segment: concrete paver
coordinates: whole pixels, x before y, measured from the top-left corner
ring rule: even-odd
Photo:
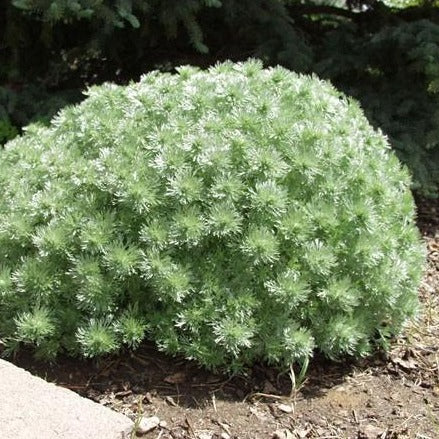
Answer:
[[[5,361],[0,360],[0,439],[129,439],[133,424],[129,418],[108,408],[84,398],[67,389],[62,388],[47,382]]]

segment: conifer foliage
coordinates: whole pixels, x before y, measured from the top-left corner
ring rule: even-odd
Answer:
[[[438,1],[367,0],[158,0],[5,0],[0,3],[0,146],[32,121],[49,118],[65,104],[78,102],[77,92],[87,85],[111,81],[123,84],[149,71],[157,69],[168,71],[181,64],[195,64],[204,67],[226,59],[241,61],[251,56],[262,59],[266,65],[281,65],[296,72],[313,73],[330,80],[345,93],[359,100],[370,122],[384,131],[400,160],[408,166],[413,176],[413,187],[420,196],[439,197],[439,127],[438,120],[439,96],[438,92],[439,62],[439,5]]]
[[[39,355],[53,356],[61,350],[93,357],[123,348],[136,348],[145,337],[154,340],[162,351],[180,353],[210,368],[224,367],[231,370],[262,360],[281,366],[308,359],[316,348],[330,358],[366,355],[393,335],[416,310],[423,251],[413,220],[413,203],[409,188],[409,176],[389,149],[386,138],[371,127],[356,103],[348,100],[328,83],[279,68],[263,69],[259,62],[251,61],[239,64],[223,63],[204,71],[182,66],[175,75],[153,72],[126,87],[108,84],[89,89],[86,101],[61,111],[48,128],[32,124],[23,136],[10,141],[0,155],[0,337],[11,349],[27,343],[35,346]]]
[[[314,70],[318,75],[329,79],[347,94],[359,99],[370,122],[379,127],[386,133],[399,159],[409,167],[413,177],[413,188],[424,195],[437,197],[439,193],[439,127],[438,122],[439,111],[439,23],[424,19],[379,27],[374,33],[361,27],[341,26],[326,35],[318,63]]]

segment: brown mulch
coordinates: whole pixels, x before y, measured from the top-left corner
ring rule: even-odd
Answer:
[[[439,439],[439,201],[418,201],[418,218],[428,251],[428,263],[420,289],[423,308],[418,318],[409,324],[401,337],[395,340],[389,353],[351,363],[334,363],[317,357],[311,362],[306,382],[299,388],[292,391],[289,375],[263,366],[256,366],[246,374],[230,378],[210,373],[183,359],[170,358],[158,352],[152,345],[146,344],[134,353],[108,358],[98,363],[61,358],[53,365],[42,364],[32,359],[29,353],[23,353],[15,359],[15,363],[35,373],[134,418],[158,416],[162,423],[142,437],[162,439],[246,439],[265,438],[288,439],[296,438],[417,439]]]

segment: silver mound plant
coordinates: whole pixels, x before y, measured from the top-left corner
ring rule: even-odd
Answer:
[[[326,82],[279,68],[264,69],[258,61],[220,64],[205,71],[181,66],[176,74],[150,73],[126,87],[107,84],[87,90],[88,98],[79,105],[63,109],[47,128],[31,124],[22,137],[9,142],[0,154],[0,335],[10,350],[25,344],[33,345],[41,356],[52,357],[61,351],[92,357],[136,346],[145,338],[153,340],[161,350],[174,354],[179,353],[210,368],[222,367],[232,370],[261,360],[280,366],[306,361],[316,349],[331,358],[367,355],[399,331],[417,309],[417,289],[425,256],[414,222],[414,204],[409,190],[410,178],[389,148],[386,138],[371,127],[356,102],[350,101]]]

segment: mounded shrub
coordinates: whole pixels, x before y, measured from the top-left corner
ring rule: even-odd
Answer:
[[[207,366],[235,368],[261,359],[280,366],[307,359],[316,348],[330,358],[366,355],[400,329],[417,308],[417,289],[424,255],[413,219],[414,210],[408,175],[390,151],[385,136],[372,129],[357,104],[346,99],[328,83],[279,68],[264,70],[259,62],[251,61],[240,64],[224,63],[205,71],[181,66],[176,75],[151,72],[137,83],[124,87],[108,84],[90,89],[86,101],[61,111],[49,128],[31,125],[24,136],[10,141],[0,155],[0,337],[12,348],[24,343],[35,345],[40,355],[51,356],[62,350],[91,357],[115,351],[125,345],[133,349],[147,336],[166,352],[181,353]]]

